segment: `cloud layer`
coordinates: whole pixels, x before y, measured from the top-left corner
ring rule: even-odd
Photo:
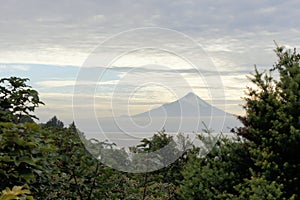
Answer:
[[[246,77],[252,70],[255,63],[261,71],[271,66],[276,60],[273,51],[275,46],[273,39],[279,44],[289,47],[300,47],[300,15],[299,10],[300,2],[296,0],[285,1],[271,0],[237,1],[172,0],[162,1],[157,0],[151,1],[142,0],[138,1],[119,0],[115,1],[77,0],[71,1],[39,1],[35,0],[23,1],[11,0],[1,4],[0,11],[0,77],[14,76],[29,77],[33,86],[40,91],[48,106],[40,110],[41,119],[45,120],[50,117],[50,113],[55,113],[68,121],[72,120],[71,111],[72,97],[74,83],[85,85],[96,85],[95,80],[83,82],[75,82],[80,68],[84,64],[91,53],[99,46],[122,32],[141,27],[160,27],[174,30],[185,35],[201,47],[206,56],[213,62],[215,69],[201,67],[201,74],[204,78],[215,77],[217,72],[223,83],[225,96],[228,101],[226,108],[228,112],[242,113],[240,108],[237,104],[241,103],[240,97],[243,96],[243,89],[248,83]],[[130,75],[131,82],[123,82],[124,86],[121,91],[125,93],[138,86],[133,83],[138,83],[147,74],[171,81],[173,86],[182,89],[179,83],[173,80],[176,74],[182,75],[200,97],[208,100],[207,86],[199,76],[199,72],[184,60],[180,55],[174,56],[173,52],[150,48],[127,52],[118,57],[111,63],[110,70],[101,82],[102,94],[98,90],[97,97],[106,106],[108,105],[106,97],[118,82],[128,75],[128,71],[133,71]],[[142,35],[137,34],[122,38],[122,43],[110,44],[101,50],[101,59],[109,58],[129,47],[139,47],[140,41],[143,41],[143,45],[149,47],[156,37],[144,39]],[[166,95],[160,100],[158,85],[152,85],[147,96],[152,98],[152,102],[147,98],[137,95],[132,102],[136,106],[134,111],[148,109],[152,106],[174,100],[173,95]],[[178,39],[174,39],[178,42],[169,42],[169,46],[175,49],[180,49],[182,53],[189,54],[196,58],[203,55],[196,54],[195,48],[185,46]],[[165,41],[172,41],[172,36],[163,33],[158,35]],[[164,66],[160,69],[156,68],[149,69],[142,67],[152,64]],[[104,69],[108,66],[96,66]]]

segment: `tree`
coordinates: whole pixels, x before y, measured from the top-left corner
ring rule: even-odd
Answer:
[[[254,166],[249,155],[247,144],[239,140],[231,141],[225,138],[221,138],[212,149],[205,157],[201,156],[201,151],[200,149],[189,155],[189,160],[182,172],[183,178],[180,185],[178,193],[181,198],[182,199],[232,199],[228,197],[238,194],[234,187],[243,181],[244,178],[250,176],[249,167]],[[200,137],[202,141],[204,137]]]
[[[39,125],[34,123],[14,124],[10,122],[2,123],[1,121],[0,126],[0,189],[4,189],[5,187],[9,187],[27,184],[35,191],[44,185],[38,180],[48,180],[49,171],[52,167],[51,163],[53,159],[52,155],[56,152],[56,148],[53,144],[52,140],[49,139],[50,132],[42,129]]]
[[[11,77],[9,78],[4,78],[0,79],[0,121],[5,122],[11,122],[18,123],[26,121],[31,121],[33,117],[35,119],[39,119],[31,113],[35,111],[35,108],[44,103],[39,99],[38,92],[34,90],[28,85],[25,83],[30,79],[26,78]]]
[[[259,72],[256,67],[253,76],[249,78],[252,82],[254,86],[248,88],[247,94],[244,107],[247,115],[238,117],[245,126],[235,129],[235,133],[243,138],[240,142],[235,142],[229,141],[217,144],[209,154],[204,158],[197,158],[194,154],[183,172],[184,177],[179,192],[182,198],[189,199],[283,199],[300,199],[300,159],[299,155],[300,149],[300,55],[294,50],[288,50],[283,47],[277,47],[275,51],[279,61],[267,72]],[[276,79],[271,75],[275,73],[278,78]]]
[[[53,127],[62,129],[64,127],[64,123],[62,121],[58,120],[59,119],[55,116],[53,117],[47,122],[46,122],[45,126],[48,127]],[[74,125],[75,127],[75,124]]]
[[[278,60],[268,73],[261,73],[255,68],[255,73],[250,80],[255,84],[255,88],[248,88],[247,96],[245,99],[244,109],[246,110],[246,116],[239,118],[245,126],[235,131],[240,135],[247,139],[251,144],[250,151],[257,167],[255,173],[264,177],[270,182],[276,181],[278,185],[283,185],[283,197],[288,198],[293,197],[300,198],[300,159],[299,155],[300,149],[300,55],[295,50],[288,50],[283,47],[278,46],[275,50]],[[275,73],[280,77],[276,80],[271,74]]]
[[[133,158],[133,162],[137,165],[151,165],[151,162],[155,162],[155,164],[159,164],[163,167],[156,171],[145,173],[139,174],[134,177],[138,182],[140,186],[140,192],[143,196],[137,196],[136,199],[176,199],[176,188],[179,184],[178,180],[182,180],[182,176],[180,172],[184,167],[187,160],[187,156],[188,152],[192,145],[189,138],[179,133],[176,138],[166,133],[164,129],[158,132],[148,139],[144,138],[141,142],[136,148],[131,148],[132,152],[147,153],[154,152],[160,150],[168,145],[170,146],[163,152],[158,155],[154,156],[146,163],[144,159],[139,159],[138,155]],[[177,159],[177,156],[184,150],[185,150],[179,158],[173,163],[169,165],[175,155]]]

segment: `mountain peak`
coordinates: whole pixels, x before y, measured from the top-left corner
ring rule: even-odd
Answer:
[[[200,98],[199,96],[192,92],[190,92],[188,93],[180,99],[177,101],[181,102],[185,102],[195,105],[199,105],[207,107],[211,106],[207,103],[207,102]]]
[[[190,92],[186,94],[183,98],[199,98],[195,93],[191,92]]]

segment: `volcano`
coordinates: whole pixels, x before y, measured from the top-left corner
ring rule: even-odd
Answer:
[[[149,132],[158,131],[164,129],[170,132],[200,132],[207,128],[215,132],[230,132],[230,129],[234,127],[241,126],[240,122],[235,118],[237,117],[220,109],[210,104],[202,99],[194,93],[189,93],[174,102],[167,103],[148,111],[131,116],[123,116],[113,120],[118,130],[129,132]]]
[[[231,114],[225,112],[213,106],[212,106],[208,103],[195,94],[191,92],[192,93],[189,93],[183,97],[173,102],[165,104],[159,107],[149,111],[132,116],[133,118],[150,117],[148,116],[155,117],[163,117],[161,116],[170,117],[175,117],[179,118],[188,117],[196,117],[225,116],[230,116]]]

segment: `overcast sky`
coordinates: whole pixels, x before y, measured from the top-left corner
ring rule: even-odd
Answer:
[[[74,87],[80,67],[85,66],[92,54],[98,51],[101,58],[115,58],[109,63],[113,69],[106,71],[100,82],[102,87],[98,87],[94,90],[97,104],[95,109],[99,109],[104,116],[109,115],[109,110],[104,110],[109,106],[114,86],[120,86],[118,99],[125,93],[132,93],[130,101],[130,113],[135,114],[171,101],[175,100],[189,90],[193,91],[202,98],[213,103],[231,113],[242,114],[242,110],[240,106],[242,95],[247,83],[246,75],[253,71],[254,63],[261,70],[271,67],[276,60],[273,50],[275,46],[273,39],[279,44],[291,48],[300,46],[300,1],[296,0],[283,1],[271,0],[260,0],[244,1],[232,0],[228,1],[170,0],[163,1],[159,0],[138,0],[132,1],[124,0],[108,1],[68,0],[36,1],[31,0],[23,1],[12,0],[1,2],[0,13],[0,77],[15,76],[29,77],[31,85],[39,91],[46,105],[37,112],[43,122],[55,114],[68,124],[73,120],[72,107],[72,100]],[[224,92],[224,97],[227,102],[225,108],[223,100],[211,94],[212,84],[206,82],[207,77],[216,77],[221,79]],[[213,65],[200,65],[200,72],[195,70],[195,66],[183,59],[190,56],[196,58],[200,56],[212,61]],[[153,45],[153,40],[156,44],[160,42],[171,48],[179,51],[175,54],[168,50],[156,49],[142,49]],[[144,80],[148,77],[160,77],[146,85],[139,80]],[[98,79],[107,66],[98,66]],[[144,27],[156,27],[160,29],[145,29],[141,32],[132,30]],[[82,85],[99,85],[96,79]],[[194,41],[195,48],[186,48],[190,41]],[[156,36],[152,38],[147,32],[155,32]],[[183,82],[188,84],[190,88],[185,90]],[[153,71],[146,68],[154,64]],[[181,93],[173,92],[174,87]],[[103,43],[107,42],[108,46],[102,47]],[[161,80],[169,80],[169,85]],[[119,114],[127,113],[126,109]],[[184,42],[183,35],[188,39]],[[123,52],[119,49],[129,50]],[[129,100],[125,99],[128,105]]]

